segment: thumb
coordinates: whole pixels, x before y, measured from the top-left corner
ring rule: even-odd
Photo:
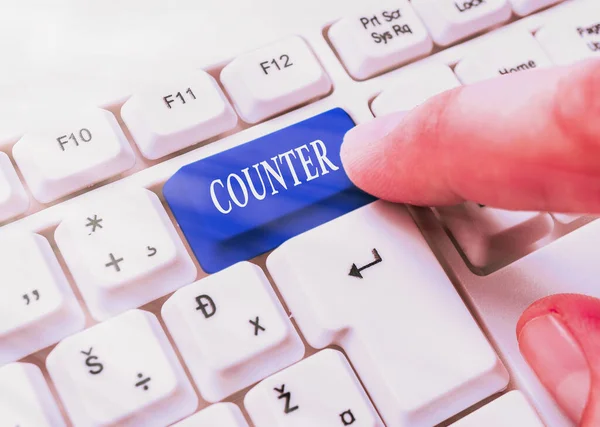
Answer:
[[[517,325],[517,334],[520,348],[523,355],[543,384],[568,416],[581,427],[592,427],[600,425],[600,300],[587,296],[571,294],[560,294],[541,299],[529,307],[523,314]]]

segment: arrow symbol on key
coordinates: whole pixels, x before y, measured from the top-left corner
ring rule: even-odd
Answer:
[[[356,264],[352,264],[352,266],[350,270],[349,275],[350,276],[356,277],[362,279],[363,277],[361,273],[361,271],[362,271],[371,267],[383,261],[381,257],[376,249],[372,249],[372,253],[374,257],[375,260],[372,262],[363,266],[363,267],[358,268]]]

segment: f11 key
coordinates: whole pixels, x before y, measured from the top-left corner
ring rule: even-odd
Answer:
[[[334,109],[234,148],[181,168],[164,186],[163,193],[174,215],[204,271],[214,273],[238,262],[250,259],[274,248],[290,238],[375,200],[355,187],[344,172],[340,159],[340,147],[345,133],[355,124],[343,109]]]

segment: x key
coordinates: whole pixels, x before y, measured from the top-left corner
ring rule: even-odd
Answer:
[[[249,386],[302,359],[306,349],[261,268],[249,262],[241,262],[178,290],[163,304],[162,317],[177,346],[182,349],[181,353],[203,397],[210,402],[217,402],[242,389]],[[205,351],[206,343],[210,343],[210,351]],[[185,346],[191,341],[196,344]]]
[[[254,335],[257,336],[259,332],[259,330],[265,331],[266,329],[262,326],[260,325],[259,321],[259,317],[257,316],[253,322],[253,320],[249,320],[249,324],[250,322],[253,326],[254,324]]]

